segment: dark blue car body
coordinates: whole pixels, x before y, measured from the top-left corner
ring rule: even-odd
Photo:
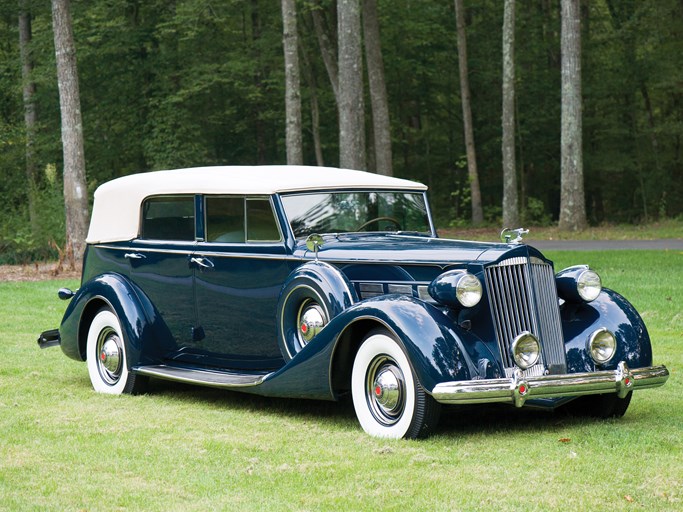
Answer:
[[[43,332],[41,345],[59,344],[66,355],[76,360],[99,358],[105,386],[115,384],[122,367],[132,379],[163,378],[271,396],[334,400],[351,393],[362,425],[370,434],[389,437],[421,437],[434,430],[440,405],[497,402],[554,408],[579,398],[591,404],[588,408],[599,415],[623,415],[634,389],[663,385],[669,374],[664,366],[655,366],[647,328],[633,306],[617,292],[603,288],[592,301],[581,300],[574,292],[578,266],[556,276],[551,262],[533,247],[518,242],[488,243],[438,239],[430,221],[428,233],[405,233],[399,229],[319,234],[317,246],[310,243],[311,237],[295,235],[282,200],[290,191],[253,195],[270,204],[281,239],[274,241],[207,242],[206,190],[184,190],[194,205],[194,239],[182,241],[147,239],[139,235],[123,240],[89,241],[85,254],[81,286],[71,298],[58,331]],[[110,327],[108,350],[104,334],[94,354],[88,354],[93,319],[104,310],[114,313],[122,332]],[[457,280],[466,273],[482,283],[478,304],[468,307],[453,299]],[[595,333],[609,332],[616,345],[605,363],[590,356]],[[369,356],[367,368],[357,359],[363,343],[374,336],[376,344],[394,345]],[[529,354],[515,347],[522,334],[532,337]],[[526,356],[539,358],[528,368],[516,364]],[[140,390],[129,383],[124,392]]]

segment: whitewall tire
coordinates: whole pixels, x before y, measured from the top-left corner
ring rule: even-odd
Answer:
[[[440,408],[438,403],[426,393],[418,381],[402,348],[387,330],[379,329],[369,333],[362,343],[354,359],[351,382],[352,397],[355,411],[362,428],[370,435],[382,438],[420,438],[429,435],[438,422]]]
[[[146,377],[139,376],[129,371],[126,356],[126,348],[123,334],[118,317],[109,308],[103,308],[94,317],[89,327],[87,338],[86,359],[90,380],[95,391],[108,394],[136,394],[142,391],[147,381]]]

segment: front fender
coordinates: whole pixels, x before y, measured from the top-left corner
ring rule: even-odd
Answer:
[[[644,322],[633,306],[621,295],[611,289],[604,289],[593,302],[579,304],[566,302],[560,307],[563,333],[566,345],[568,372],[572,373],[615,369],[620,361],[625,361],[629,368],[639,368],[652,365],[652,351],[650,338]],[[586,344],[590,335],[599,327],[605,327],[615,335],[617,342],[617,350],[614,356],[607,364],[598,366],[594,363],[587,350]]]
[[[86,343],[88,330],[91,320],[102,307],[109,307],[117,316],[121,325],[126,344],[129,367],[139,364],[143,345],[148,339],[156,337],[157,315],[152,305],[138,287],[119,274],[110,273],[99,275],[84,284],[71,300],[66,310],[60,326],[61,348],[68,357],[82,361],[86,359]]]
[[[344,313],[344,317],[349,319],[349,326],[358,320],[371,319],[379,321],[396,336],[406,352],[419,381],[425,389],[430,390],[439,382],[457,380],[468,380],[476,375],[476,367],[465,349],[465,341],[475,342],[475,337],[455,324],[436,307],[414,298],[398,295],[391,295],[366,300]]]
[[[456,325],[437,308],[417,299],[396,295],[388,295],[370,299],[356,303],[332,319],[323,330],[280,370],[270,375],[261,385],[259,392],[273,396],[296,396],[314,398],[332,398],[335,394],[332,383],[333,359],[337,350],[346,338],[344,334],[358,322],[371,321],[388,329],[393,333],[404,348],[421,385],[427,390],[432,390],[437,383],[458,380],[470,380],[476,373],[476,368],[464,347],[466,343],[479,341],[474,336]]]

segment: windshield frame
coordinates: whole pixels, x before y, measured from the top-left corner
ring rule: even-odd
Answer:
[[[398,234],[435,238],[438,236],[435,228],[426,190],[404,189],[396,189],[392,188],[382,189],[371,189],[343,188],[338,189],[330,189],[286,192],[278,194],[283,215],[287,230],[294,240],[302,240],[308,237],[311,233],[299,236],[295,235],[285,204],[285,199],[294,196],[305,196],[327,194],[344,194],[363,193],[412,194],[421,196],[425,209],[429,231],[414,231],[404,230],[390,231],[386,230],[376,231],[323,231],[314,234],[352,235],[361,234],[359,235]]]

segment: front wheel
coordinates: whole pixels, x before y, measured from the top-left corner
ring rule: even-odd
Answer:
[[[576,399],[565,406],[569,408],[569,412],[576,416],[585,416],[605,419],[610,418],[620,418],[625,414],[630,404],[632,396],[632,390],[624,398],[620,398],[616,393],[610,394],[587,395]]]
[[[90,379],[95,391],[108,394],[138,394],[143,392],[148,378],[129,372],[126,356],[126,349],[121,327],[118,317],[109,308],[103,308],[95,316],[90,325],[87,338],[86,359]]]
[[[353,403],[358,420],[365,431],[372,436],[384,438],[419,438],[428,436],[438,423],[440,406],[431,396],[426,393],[418,381],[402,348],[387,330],[382,329],[373,331],[364,339],[354,360],[351,383]]]

